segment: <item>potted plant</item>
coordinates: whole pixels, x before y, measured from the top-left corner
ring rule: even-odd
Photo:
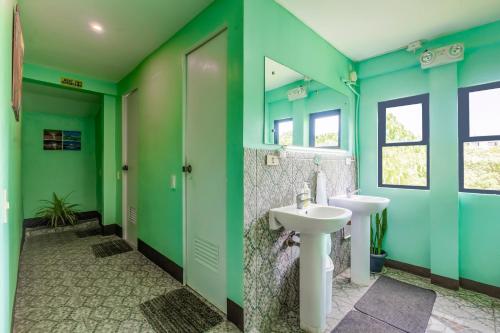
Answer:
[[[382,214],[377,213],[375,216],[375,220],[374,223],[371,223],[370,230],[370,271],[375,273],[381,272],[387,254],[382,248],[382,244],[387,228],[387,209],[383,209]]]
[[[45,205],[39,208],[36,214],[36,216],[41,218],[47,221],[47,226],[55,228],[59,226],[74,225],[78,221],[77,214],[77,204],[71,204],[67,202],[67,199],[71,193],[66,196],[62,198],[58,197],[54,192],[53,195],[52,200],[41,200]]]

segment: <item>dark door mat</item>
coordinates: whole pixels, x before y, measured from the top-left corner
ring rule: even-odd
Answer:
[[[196,296],[185,288],[180,288],[166,294],[152,299],[144,303],[140,304],[140,308],[148,322],[157,333],[198,333],[205,332],[223,321],[222,316],[212,309]]]
[[[422,288],[399,281],[385,276],[381,276],[355,305],[357,310],[382,321],[388,324],[410,333],[425,332],[431,315],[436,296],[434,291]]]
[[[351,310],[331,332],[332,333],[398,333],[403,333],[405,332],[388,324],[384,322],[371,317],[367,315],[357,311]]]
[[[88,229],[76,231],[75,233],[78,238],[82,238],[94,236],[98,235],[102,235],[102,231],[101,228],[91,228],[93,229]]]
[[[133,250],[131,246],[125,241],[120,239],[121,240],[114,240],[92,245],[92,250],[96,258],[101,258],[127,252]]]

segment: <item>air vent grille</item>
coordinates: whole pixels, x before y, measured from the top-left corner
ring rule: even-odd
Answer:
[[[129,206],[128,211],[128,222],[134,224],[136,224],[137,220],[137,212],[135,208],[131,206]]]
[[[217,272],[219,268],[219,248],[218,246],[200,238],[195,238],[194,245],[194,256],[196,261],[201,264]]]

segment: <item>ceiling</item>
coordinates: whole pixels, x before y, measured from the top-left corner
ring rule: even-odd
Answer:
[[[265,60],[265,91],[269,91],[299,80],[304,79],[304,75],[301,74],[271,59],[266,57]]]
[[[168,39],[212,2],[214,0],[149,0],[145,1],[129,0],[81,0],[77,1],[61,0],[20,0],[21,15],[25,44],[25,62],[55,68],[96,78],[116,82],[125,76],[148,55]],[[103,30],[100,34],[94,31],[89,26],[94,22],[101,25]]]
[[[29,82],[23,82],[23,112],[38,112],[83,117],[94,116],[100,110],[102,103],[102,95],[90,93],[69,88],[65,88]]]
[[[500,20],[500,0],[380,0],[376,1],[370,0],[275,0],[302,21],[345,55],[355,61],[359,61],[399,49],[416,40],[427,40],[473,27]]]

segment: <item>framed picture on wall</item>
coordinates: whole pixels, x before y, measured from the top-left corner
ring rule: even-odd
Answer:
[[[81,151],[81,131],[59,130],[45,129],[43,136],[43,150],[48,150]]]
[[[44,132],[43,140],[43,144],[44,150],[62,150],[63,146],[62,141],[62,131],[60,130],[55,130],[45,129]]]
[[[12,106],[16,120],[19,121],[21,108],[22,86],[23,69],[24,47],[24,41],[22,31],[20,16],[19,5],[16,5],[14,12],[13,25],[13,34],[12,57]]]
[[[63,150],[73,150],[77,151],[81,150],[81,132],[77,131],[63,131]]]

